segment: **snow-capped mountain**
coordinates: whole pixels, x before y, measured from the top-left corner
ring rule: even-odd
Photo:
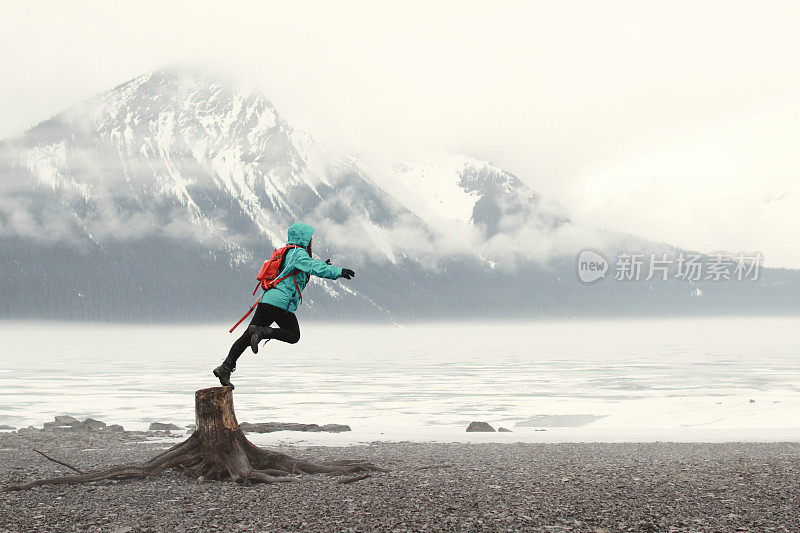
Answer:
[[[309,167],[311,143],[280,119],[271,103],[259,94],[241,94],[208,77],[181,70],[163,70],[143,75],[31,129],[13,148],[17,153],[13,174],[16,187],[49,187],[70,204],[61,215],[82,227],[87,237],[97,242],[162,233],[182,239],[193,238],[210,245],[241,252],[236,239],[257,234],[280,240],[277,221],[296,207],[287,203],[290,198],[313,194],[322,181]]]
[[[70,227],[69,236],[82,234],[95,242],[153,234],[195,238],[203,244],[226,249],[235,262],[249,258],[250,249],[241,245],[256,237],[282,243],[286,224],[301,219],[332,228],[331,246],[379,251],[390,261],[419,252],[441,256],[433,245],[456,234],[460,243],[469,232],[469,247],[475,248],[498,234],[511,234],[529,225],[551,230],[569,221],[558,205],[546,205],[518,178],[485,162],[458,156],[438,156],[433,160],[379,162],[368,157],[329,158],[317,150],[309,137],[292,129],[263,95],[239,92],[212,77],[187,70],[173,69],[147,73],[33,128],[15,146],[14,183],[7,183],[5,191],[47,186],[69,205],[60,215]],[[415,235],[414,243],[396,239],[398,233]]]
[[[304,133],[295,131],[262,94],[239,90],[205,73],[176,68],[147,73],[43,122],[20,137],[0,144],[0,242],[4,282],[2,316],[46,316],[142,320],[223,318],[248,305],[246,291],[259,264],[272,248],[285,242],[285,229],[295,220],[316,226],[315,253],[360,271],[356,283],[326,283],[311,287],[306,296],[312,312],[362,317],[526,315],[541,312],[572,312],[559,293],[572,267],[568,260],[583,246],[601,247],[602,234],[576,227],[559,204],[545,200],[514,175],[486,162],[462,156],[434,154],[410,158],[323,154]]]

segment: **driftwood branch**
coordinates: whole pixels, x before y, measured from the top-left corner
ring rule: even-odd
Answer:
[[[33,451],[41,455],[47,459],[58,464],[66,467],[80,474],[86,474],[82,471],[69,464],[55,459],[49,456],[43,452],[34,448]]]

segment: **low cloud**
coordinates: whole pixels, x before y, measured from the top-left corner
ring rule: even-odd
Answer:
[[[223,188],[224,180],[194,155],[143,155],[140,151],[101,142],[90,136],[84,139],[85,148],[60,141],[19,151],[14,157],[17,163],[1,167],[10,170],[0,189],[0,236],[13,235],[43,243],[69,243],[80,246],[109,241],[130,242],[154,237],[195,243],[228,253],[234,262],[248,259],[253,240],[283,238],[288,219],[297,213],[317,228],[317,250],[334,252],[351,264],[417,262],[432,271],[440,269],[444,258],[461,258],[514,271],[522,262],[545,264],[560,257],[574,255],[584,248],[607,250],[614,246],[609,235],[572,223],[558,204],[546,202],[509,173],[482,162],[444,155],[413,162],[404,172],[450,183],[444,190],[434,185],[435,198],[415,190],[391,193],[380,172],[394,165],[386,164],[379,170],[367,165],[349,163],[329,170],[319,165],[305,174],[285,176],[291,186],[280,199],[293,205],[272,208],[275,192],[261,191],[261,181],[236,181],[236,188]],[[467,176],[469,193],[464,195],[460,180]],[[324,182],[327,189],[319,194],[310,188]],[[447,201],[457,201],[458,209],[448,209]],[[177,144],[172,151],[179,154],[182,145]]]

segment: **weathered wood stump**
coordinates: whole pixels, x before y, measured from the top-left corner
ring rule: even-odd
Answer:
[[[72,475],[34,481],[26,484],[7,486],[4,490],[22,490],[43,485],[81,483],[110,479],[145,478],[155,476],[168,469],[174,468],[200,480],[231,480],[243,483],[297,481],[302,474],[322,474],[339,475],[367,471],[385,471],[370,463],[356,460],[313,463],[296,459],[281,453],[259,448],[248,440],[238,424],[233,407],[232,387],[216,387],[195,391],[196,430],[189,438],[141,464],[124,465]]]

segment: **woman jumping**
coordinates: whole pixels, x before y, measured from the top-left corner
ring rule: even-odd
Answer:
[[[213,372],[223,386],[233,386],[230,380],[231,373],[235,370],[237,360],[249,345],[254,353],[258,353],[258,343],[264,339],[274,339],[293,344],[298,342],[300,338],[299,324],[294,313],[301,300],[300,293],[305,287],[311,275],[332,279],[344,278],[349,280],[356,274],[351,270],[334,266],[311,257],[314,227],[301,223],[294,223],[288,230],[288,244],[297,246],[286,251],[281,269],[283,279],[272,288],[265,291],[257,306],[254,316],[244,334],[233,343],[226,359]],[[278,324],[276,328],[271,327],[273,323]]]

